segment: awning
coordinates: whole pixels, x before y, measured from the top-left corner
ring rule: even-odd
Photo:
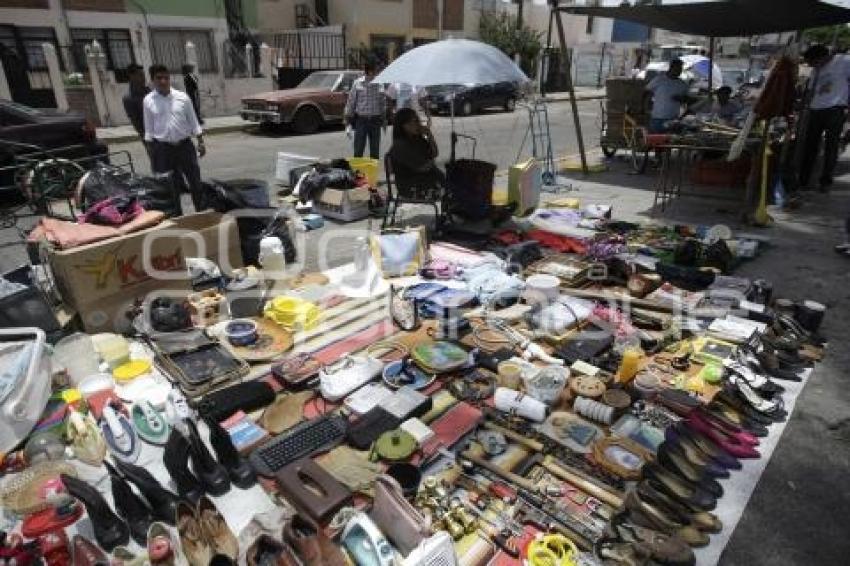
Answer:
[[[723,0],[676,4],[598,7],[586,6],[560,6],[559,10],[574,14],[625,20],[680,33],[710,37],[731,37],[755,35],[850,23],[850,9],[843,8],[817,0]]]

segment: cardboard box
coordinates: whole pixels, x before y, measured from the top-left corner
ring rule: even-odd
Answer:
[[[235,219],[215,212],[203,212],[165,221],[157,226],[131,234],[67,250],[53,250],[48,253],[48,259],[59,291],[65,303],[80,314],[85,330],[89,332],[119,331],[126,327],[127,321],[124,313],[134,301],[144,298],[157,291],[178,291],[188,294],[192,289],[185,261],[185,257],[205,257],[223,265],[226,272],[242,266],[240,243]]]
[[[360,187],[344,190],[330,188],[325,188],[313,203],[313,210],[325,217],[351,222],[365,218],[369,215],[369,206],[370,194],[367,188]]]

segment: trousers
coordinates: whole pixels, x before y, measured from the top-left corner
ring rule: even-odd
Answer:
[[[174,144],[157,141],[151,142],[151,160],[152,168],[155,173],[163,173],[172,172],[175,186],[179,193],[175,197],[178,203],[180,202],[180,193],[187,188],[191,197],[195,211],[200,211],[204,206],[203,191],[199,166],[195,145],[189,137]]]
[[[806,132],[799,178],[800,187],[806,187],[814,170],[818,155],[822,138],[825,138],[823,165],[820,180],[821,185],[831,185],[834,170],[837,162],[840,138],[846,117],[845,107],[835,107],[825,109],[811,110],[809,114],[809,120]]]
[[[377,116],[373,117],[357,116],[354,121],[354,138],[353,142],[354,148],[354,157],[363,157],[365,149],[367,138],[369,142],[370,158],[375,159],[380,159],[380,151],[381,131],[383,123],[383,117]]]

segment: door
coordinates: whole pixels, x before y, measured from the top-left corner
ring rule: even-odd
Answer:
[[[343,116],[348,97],[348,94],[354,81],[358,77],[358,73],[343,73],[339,81],[334,88],[332,93],[327,96],[327,103],[323,109],[327,116],[341,119]]]

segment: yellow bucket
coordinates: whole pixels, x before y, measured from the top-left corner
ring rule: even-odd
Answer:
[[[369,184],[373,187],[377,187],[379,172],[379,160],[370,158],[360,157],[351,157],[346,159],[353,170],[359,172],[365,176]]]

